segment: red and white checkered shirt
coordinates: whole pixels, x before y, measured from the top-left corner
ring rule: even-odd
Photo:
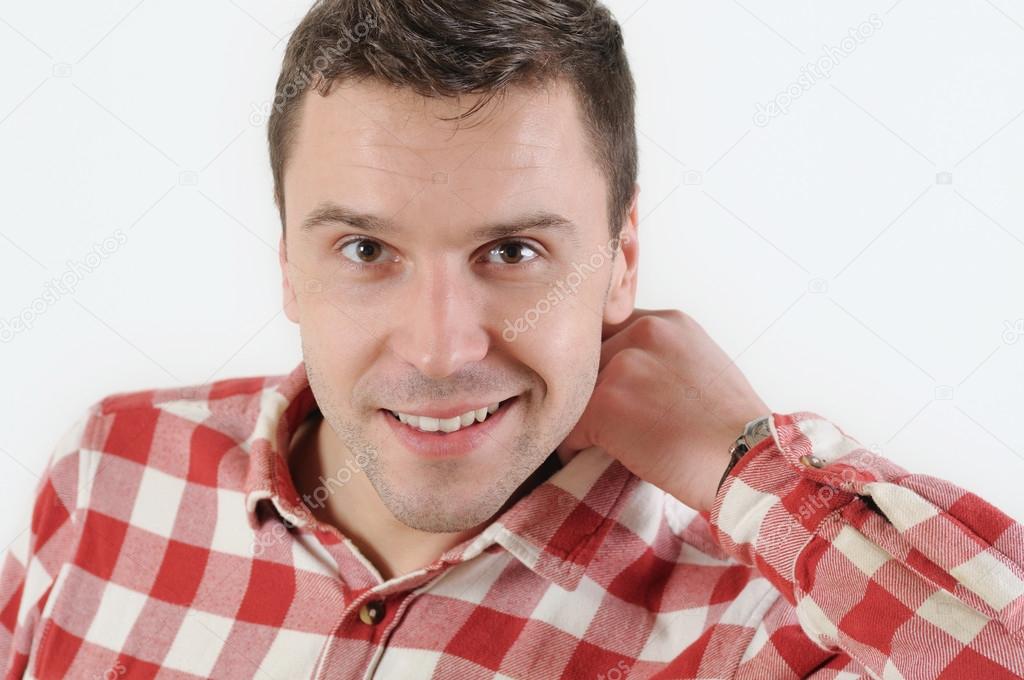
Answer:
[[[8,678],[440,678],[472,679],[644,678],[1018,678],[1024,674],[1024,528],[976,496],[942,480],[909,473],[868,451],[826,419],[813,413],[772,414],[771,435],[744,457],[726,479],[710,513],[698,513],[633,475],[599,448],[587,448],[480,532],[425,568],[385,581],[354,545],[334,528],[316,521],[293,487],[285,459],[295,431],[316,406],[302,363],[288,375],[226,380],[202,386],[111,395],[97,403],[66,433],[51,457],[27,530],[6,556],[0,579],[0,661]]]

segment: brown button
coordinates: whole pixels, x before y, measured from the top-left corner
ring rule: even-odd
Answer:
[[[360,609],[359,614],[360,620],[367,625],[373,625],[378,623],[384,618],[384,605],[382,601],[376,600],[365,603]]]
[[[816,456],[812,455],[802,455],[800,458],[800,462],[806,466],[818,468],[822,468],[825,464],[824,460]]]

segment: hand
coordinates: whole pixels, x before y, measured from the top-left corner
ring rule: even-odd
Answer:
[[[600,368],[594,392],[577,425],[556,449],[564,464],[579,451],[594,445],[603,449],[636,475],[699,511],[709,511],[729,459],[729,447],[748,421],[771,413],[733,362],[693,318],[677,310],[637,310],[622,323],[604,328]]]

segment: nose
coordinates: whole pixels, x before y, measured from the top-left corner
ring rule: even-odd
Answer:
[[[460,271],[456,263],[438,261],[420,268],[406,284],[402,303],[397,305],[390,345],[392,350],[402,359],[416,367],[423,375],[436,378],[446,377],[456,372],[464,365],[481,360],[486,356],[490,343],[478,298],[473,294],[471,277]]]

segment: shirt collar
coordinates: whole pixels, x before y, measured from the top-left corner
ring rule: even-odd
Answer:
[[[468,560],[495,544],[503,547],[532,571],[568,590],[575,589],[586,569],[640,480],[600,448],[592,447],[581,452],[525,496],[501,512],[481,533],[446,552],[439,561],[456,562]],[[249,407],[254,429],[242,446],[250,453],[244,493],[247,516],[252,527],[258,527],[257,504],[267,498],[280,515],[290,523],[301,526],[316,525],[316,519],[301,501],[292,481],[286,458],[293,436],[303,421],[318,407],[309,385],[304,362],[300,362],[289,374],[266,378],[262,389],[255,393]]]

